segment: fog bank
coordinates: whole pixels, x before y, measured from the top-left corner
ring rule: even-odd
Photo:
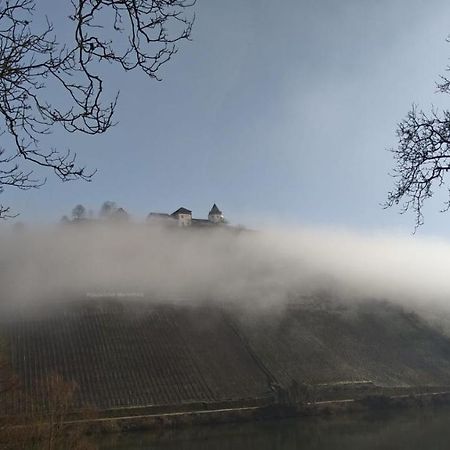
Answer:
[[[101,297],[140,298],[150,301],[211,302],[231,302],[251,307],[281,306],[297,298],[323,291],[343,300],[385,299],[401,304],[424,306],[431,303],[446,307],[450,298],[450,242],[406,236],[366,235],[342,231],[307,229],[288,230],[240,231],[229,229],[168,229],[156,226],[134,225],[112,226],[83,224],[25,231],[0,233],[0,301],[2,305],[36,305],[48,302],[62,302],[76,298],[88,300]]]

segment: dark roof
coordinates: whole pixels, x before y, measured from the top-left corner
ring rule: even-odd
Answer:
[[[189,210],[183,207],[181,207],[171,214],[172,216],[176,216],[180,214],[192,214],[192,211]]]
[[[192,219],[192,225],[195,226],[211,226],[215,225],[210,221],[206,219]]]
[[[168,218],[172,217],[170,215],[166,213],[162,213],[150,212],[147,217],[150,218]]]
[[[209,213],[210,214],[222,214],[222,210],[221,212],[215,203],[214,204]]]

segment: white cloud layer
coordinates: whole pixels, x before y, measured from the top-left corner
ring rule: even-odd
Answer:
[[[167,300],[188,301],[231,302],[251,306],[285,305],[291,299],[325,291],[344,300],[385,299],[401,304],[418,305],[437,304],[442,307],[450,303],[450,242],[406,236],[373,235],[369,236],[345,231],[301,229],[293,230],[269,230],[256,232],[220,230],[166,229],[141,225],[114,226],[86,225],[33,230],[17,233],[1,232],[0,237],[0,302],[4,305],[40,304],[46,302],[62,302],[68,299],[110,296],[122,298],[143,298],[158,302]]]

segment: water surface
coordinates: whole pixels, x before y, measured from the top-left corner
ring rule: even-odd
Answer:
[[[102,438],[101,446],[102,450],[220,450],[340,450],[359,450],[363,449],[392,450],[406,449],[411,450],[448,450],[450,446],[450,408],[440,408],[433,410],[405,410],[374,414],[339,416],[324,418],[300,418],[275,421],[207,426],[196,426],[188,429],[168,430],[159,433],[151,432],[135,432]]]

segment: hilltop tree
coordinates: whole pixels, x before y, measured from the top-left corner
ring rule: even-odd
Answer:
[[[99,214],[103,219],[109,220],[117,222],[126,222],[129,220],[129,216],[125,209],[119,206],[113,201],[105,201],[102,205]]]
[[[121,208],[118,208],[112,213],[111,218],[112,220],[116,222],[124,223],[129,221],[129,215],[125,209]]]
[[[450,207],[450,189],[447,176],[450,170],[450,110],[439,111],[435,109],[428,114],[414,105],[405,118],[397,126],[398,147],[391,149],[394,156],[395,164],[393,175],[395,182],[394,189],[388,193],[388,198],[385,206],[401,205],[401,212],[412,210],[415,215],[416,228],[423,224],[423,208],[425,201],[432,197],[436,189],[446,187],[448,194],[448,200],[444,203],[442,211],[448,211]],[[437,84],[438,92],[450,95],[450,78],[441,75],[441,80]],[[450,71],[450,67],[446,70]]]
[[[87,212],[86,214],[86,209],[83,205],[79,204],[75,206],[72,211],[72,216],[73,220],[81,220],[86,218]]]
[[[111,201],[105,201],[102,205],[99,213],[100,217],[105,218],[109,218],[117,209],[117,205],[115,202]]]
[[[141,70],[151,79],[159,80],[159,70],[177,51],[176,42],[190,38],[193,20],[184,13],[196,0],[65,0],[70,10],[67,23],[70,28],[70,39],[59,40],[55,34],[53,25],[44,15],[43,6],[34,0],[0,0],[0,131],[3,135],[3,146],[0,150],[0,194],[7,186],[25,190],[39,187],[46,181],[34,175],[33,170],[38,167],[52,171],[62,180],[90,180],[94,173],[77,163],[75,153],[49,148],[41,138],[58,128],[70,133],[93,135],[104,133],[114,124],[113,118],[117,102],[117,95],[108,99],[105,95],[106,86],[102,74],[102,66],[108,63],[126,71]],[[0,218],[13,216],[9,207],[0,205]]]

